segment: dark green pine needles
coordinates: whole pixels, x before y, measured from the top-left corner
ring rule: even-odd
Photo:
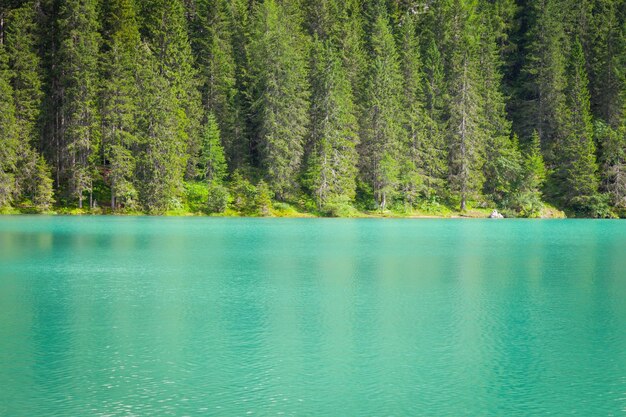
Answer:
[[[497,207],[511,215],[540,216],[546,202],[577,216],[607,217],[626,214],[626,0],[516,2],[512,0],[444,0],[433,2],[400,2],[393,0],[58,0],[2,2],[0,15],[0,207],[31,211],[78,207],[84,210],[161,213],[176,210],[267,215],[287,202],[312,212],[336,214],[375,210],[405,212],[443,206],[462,211],[478,206]]]

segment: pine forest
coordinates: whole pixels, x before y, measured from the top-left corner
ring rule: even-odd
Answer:
[[[542,217],[561,212],[570,217],[626,217],[626,0],[0,0],[0,206],[4,212],[112,213],[183,213],[262,216],[295,213],[332,216],[480,213],[496,208],[509,217]]]

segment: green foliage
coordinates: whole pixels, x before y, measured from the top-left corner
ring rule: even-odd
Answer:
[[[31,184],[32,202],[37,210],[43,212],[50,210],[52,205],[54,202],[53,180],[51,178],[51,174],[50,169],[42,155],[38,157],[36,164],[34,175],[33,175]]]
[[[311,78],[312,92],[310,150],[307,160],[305,184],[316,200],[318,207],[324,206],[328,201],[340,198],[353,199],[355,194],[358,156],[356,150],[358,140],[357,131],[358,127],[352,97],[351,86],[337,52],[329,42],[315,41],[313,49]]]
[[[247,139],[243,134],[243,120],[238,117],[241,112],[240,103],[237,102],[237,69],[235,53],[233,46],[234,27],[231,23],[231,6],[227,0],[195,0],[195,14],[191,20],[190,40],[200,78],[200,90],[204,107],[214,115],[222,136],[222,141],[228,161],[231,166],[240,167],[249,159],[247,152]]]
[[[102,66],[105,71],[100,92],[100,108],[102,132],[102,147],[108,171],[108,181],[111,192],[111,208],[115,209],[121,206],[133,207],[137,200],[137,191],[133,182],[136,163],[133,149],[137,148],[139,131],[136,121],[140,111],[139,107],[137,78],[139,74],[137,55],[142,53],[142,46],[132,0],[113,0],[108,5],[109,18],[108,22],[110,26],[108,36],[105,40],[106,49],[104,53]]]
[[[433,152],[432,143],[428,138],[429,131],[428,126],[433,123],[424,107],[423,81],[424,77],[421,64],[420,47],[416,33],[415,18],[410,12],[402,16],[399,47],[400,57],[400,66],[403,82],[403,90],[401,95],[403,131],[400,145],[404,152],[400,152],[399,187],[403,202],[414,206],[420,197],[426,197],[434,192],[433,182],[429,179],[429,158]]]
[[[361,125],[360,167],[363,181],[371,186],[377,207],[384,210],[388,202],[392,201],[398,186],[400,145],[402,132],[402,124],[398,116],[400,112],[400,97],[402,89],[402,82],[398,57],[386,9],[379,3],[375,10],[372,23],[372,30],[369,47],[370,59],[366,77]]]
[[[253,70],[254,98],[252,109],[255,114],[255,141],[264,175],[271,189],[279,199],[283,199],[297,188],[296,177],[301,165],[304,148],[304,142],[309,122],[308,112],[309,106],[309,87],[307,79],[306,51],[308,40],[299,27],[297,19],[289,13],[290,9],[283,4],[274,0],[268,0],[256,5],[254,14],[253,37],[250,47],[251,53],[251,66]]]
[[[590,97],[588,91],[588,81],[585,68],[585,62],[581,43],[577,40],[573,46],[569,62],[568,73],[567,103],[569,111],[567,115],[566,135],[556,159],[559,167],[555,170],[553,180],[558,188],[553,194],[569,207],[580,213],[596,213],[602,199],[597,196],[598,188],[597,169],[590,108]]]
[[[170,208],[180,200],[183,186],[183,178],[187,160],[186,149],[186,144],[180,135],[179,126],[180,118],[184,117],[183,110],[178,107],[174,89],[171,83],[160,74],[157,64],[147,49],[143,49],[144,56],[140,66],[141,70],[138,78],[139,86],[141,91],[139,107],[143,110],[139,113],[138,123],[141,134],[137,148],[136,185],[141,203],[145,211],[152,213],[162,213]]]
[[[223,213],[226,211],[230,197],[227,187],[220,183],[213,181],[209,183],[208,189],[206,206],[208,213]]]
[[[256,213],[262,216],[268,216],[271,214],[272,204],[271,195],[271,191],[268,185],[265,181],[261,180],[256,186],[254,202],[255,208]]]
[[[2,146],[0,146],[0,207],[8,206],[13,201],[13,197],[15,193],[15,174],[17,161],[18,137],[18,128],[15,116],[15,108],[13,100],[13,90],[9,82],[10,76],[7,66],[7,57],[4,45],[0,44],[0,138],[2,141]]]
[[[185,162],[185,169],[183,173],[188,179],[196,176],[195,168],[197,164],[194,158],[198,155],[200,146],[198,133],[201,116],[201,99],[198,87],[197,73],[189,40],[185,6],[182,0],[144,0],[136,2],[140,12],[141,32],[154,58],[155,69],[166,84],[171,96],[167,98],[167,105],[176,116],[176,147],[180,145],[185,148],[179,160]],[[180,189],[180,184],[175,188]]]
[[[459,201],[461,211],[466,209],[467,200],[476,197],[484,182],[483,167],[485,146],[488,136],[484,111],[486,95],[481,95],[482,82],[479,71],[478,46],[475,34],[478,30],[473,2],[455,1],[444,7],[443,12],[447,17],[448,33],[447,46],[450,56],[447,70],[448,74],[447,132],[449,149],[448,162],[448,181],[450,190]]]
[[[11,70],[11,83],[13,88],[19,139],[22,147],[36,143],[38,133],[37,124],[41,111],[41,102],[43,94],[42,87],[42,78],[41,59],[38,53],[36,18],[36,1],[27,1],[20,7],[10,11],[7,16],[6,43],[6,48]]]
[[[58,21],[59,39],[59,49],[56,56],[59,69],[59,82],[61,89],[59,116],[62,121],[58,134],[62,143],[60,163],[57,167],[58,174],[66,180],[68,196],[78,200],[78,207],[82,208],[85,193],[92,191],[94,176],[93,158],[98,152],[99,140],[97,128],[98,116],[96,105],[98,54],[101,40],[97,15],[97,0],[66,0],[61,2]]]
[[[521,215],[527,217],[538,217],[541,213],[543,207],[541,190],[545,182],[547,173],[543,158],[541,152],[539,134],[535,131],[527,148],[523,154],[522,171],[518,190],[510,206],[516,208]]]
[[[227,166],[223,148],[221,143],[220,132],[215,116],[211,113],[208,117],[203,130],[201,154],[200,158],[201,170],[204,178],[211,182],[221,183],[224,179],[227,173]]]
[[[256,206],[256,202],[255,200],[257,191],[255,186],[242,176],[240,172],[236,171],[231,177],[230,188],[230,193],[232,198],[231,203],[232,208],[238,212],[244,214],[250,214],[254,213]]]
[[[603,122],[597,122],[595,126],[595,134],[597,141],[600,145],[600,160],[602,176],[601,181],[602,189],[608,193],[610,204],[619,209],[626,209],[626,122],[618,129],[614,129]]]
[[[20,0],[0,5],[0,204],[7,210],[49,211],[55,198],[59,206],[82,206],[87,199],[91,205],[78,213],[99,212],[104,200],[115,211],[160,213],[221,212],[251,215],[302,215],[301,211],[334,216],[356,215],[351,207],[396,215],[443,213],[447,204],[494,204],[511,216],[542,216],[562,213],[545,204],[544,198],[571,214],[604,217],[626,210],[626,10],[622,0],[549,0],[517,2],[513,0],[454,0],[419,2],[379,0],[141,0]],[[464,215],[481,216],[490,209],[465,210]]]

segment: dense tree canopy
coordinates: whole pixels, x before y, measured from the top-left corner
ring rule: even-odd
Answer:
[[[514,215],[538,216],[545,201],[575,215],[602,217],[626,214],[626,0],[344,0],[15,0],[0,3],[0,208],[12,206],[47,211],[52,205],[159,213],[180,206],[189,193],[199,187],[209,194],[202,210],[268,214],[273,200],[300,204],[321,212],[331,212],[339,206],[371,210],[408,210],[434,203],[465,210],[471,206],[497,207]]]

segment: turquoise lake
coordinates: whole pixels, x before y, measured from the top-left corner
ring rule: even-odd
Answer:
[[[550,415],[610,416],[626,415],[626,221],[548,220],[240,219],[125,217],[17,217],[0,217],[0,416],[421,416],[517,416]]]

